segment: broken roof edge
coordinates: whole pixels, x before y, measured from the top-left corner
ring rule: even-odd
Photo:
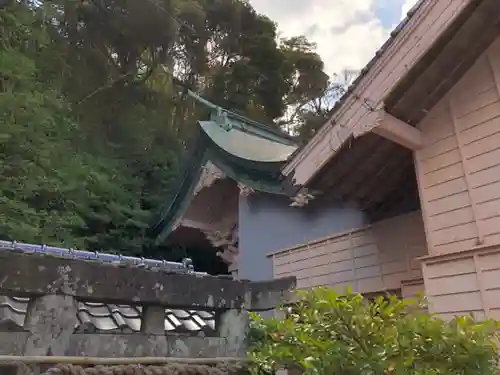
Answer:
[[[361,71],[359,75],[349,87],[347,91],[337,102],[334,106],[331,112],[330,118],[319,130],[308,143],[294,152],[290,157],[289,161],[284,167],[282,171],[284,175],[290,178],[294,178],[294,170],[297,166],[311,151],[321,140],[327,136],[328,131],[337,125],[336,119],[344,112],[348,111],[354,102],[360,99],[358,93],[364,91],[373,78],[384,65],[386,60],[393,56],[385,56],[390,54],[390,50],[399,46],[395,46],[404,42],[409,32],[409,27],[419,22],[437,2],[436,0],[419,0],[410,10],[407,15],[395,28],[390,34],[389,38],[377,51],[375,55]],[[305,185],[301,181],[300,186]]]

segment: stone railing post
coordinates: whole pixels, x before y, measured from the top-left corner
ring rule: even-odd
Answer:
[[[150,305],[146,306],[143,306],[143,309],[141,325],[141,332],[146,333],[144,334],[160,335],[164,334],[165,330],[165,308],[161,306]]]
[[[226,339],[228,356],[243,357],[247,355],[248,336],[250,323],[250,316],[249,311],[255,311],[264,314],[273,315],[273,311],[283,302],[289,301],[292,297],[291,291],[295,289],[296,282],[295,278],[287,278],[258,282],[242,281],[248,283],[246,292],[244,297],[244,301],[239,308],[232,308],[220,313],[218,321],[219,324],[218,331],[219,336]]]
[[[63,295],[45,295],[34,298],[29,304],[24,327],[28,332],[28,336],[23,349],[23,355],[28,356],[43,356],[48,355],[63,356],[69,346],[71,337],[77,323],[77,308],[75,299],[71,296]],[[35,375],[41,372],[40,366],[33,366],[29,370]],[[26,371],[25,367],[20,367],[16,371],[17,375],[23,375]]]
[[[248,311],[241,309],[230,309],[220,314],[219,321],[219,328],[218,330],[219,336],[225,338],[227,347],[227,355],[231,357],[243,357],[246,355],[247,343],[247,337],[249,329],[249,315]]]
[[[25,328],[30,332],[23,351],[23,355],[38,356],[51,355],[60,356],[64,355],[77,323],[77,309],[75,300],[72,296],[64,295],[47,295],[35,298],[29,303],[25,324]]]

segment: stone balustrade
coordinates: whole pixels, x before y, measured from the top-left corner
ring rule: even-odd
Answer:
[[[244,357],[246,353],[246,336],[248,328],[248,311],[269,311],[288,299],[295,286],[295,278],[278,279],[264,282],[255,282],[189,273],[167,273],[138,268],[36,254],[0,251],[0,295],[5,299],[0,301],[0,321],[18,324],[0,324],[0,355],[46,356],[139,357]],[[185,330],[176,330],[183,325]]]

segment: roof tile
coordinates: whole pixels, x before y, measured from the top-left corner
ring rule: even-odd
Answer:
[[[77,315],[79,322],[75,329],[79,332],[136,332],[140,331],[142,310],[140,306],[122,305],[118,305],[90,302],[78,302]],[[215,316],[213,312],[191,310],[165,309],[165,332],[173,332],[196,333],[201,331],[208,333],[215,331]],[[12,327],[24,328],[26,315],[30,299],[23,297],[0,296],[0,324]]]

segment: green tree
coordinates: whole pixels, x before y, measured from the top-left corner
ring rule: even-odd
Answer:
[[[179,169],[188,145],[192,141],[197,120],[207,115],[206,111],[184,96],[172,77],[220,105],[276,126],[288,107],[316,95],[316,87],[324,84],[323,64],[309,42],[303,37],[284,42],[277,41],[276,25],[268,18],[258,14],[248,1],[230,0],[41,0],[6,2],[0,13],[0,237],[14,240],[167,258],[178,258],[179,251],[169,247],[156,247],[146,231],[156,210],[175,192]],[[213,270],[220,270],[220,261],[213,252],[196,249],[185,249],[185,254],[194,258],[212,256]]]
[[[374,374],[414,375],[499,374],[498,363],[497,343],[499,323],[492,321],[475,322],[471,317],[459,317],[447,323],[436,316],[422,314],[422,306],[414,301],[379,297],[372,301],[364,300],[362,296],[354,293],[339,294],[327,288],[319,288],[312,290],[298,292],[297,304],[286,310],[286,317],[282,319],[264,319],[254,315],[253,330],[253,343],[250,354],[253,374],[270,373],[282,367],[296,367],[311,375],[341,374],[350,375]]]
[[[287,119],[290,127],[296,132],[298,140],[305,144],[330,118],[334,107],[338,100],[346,93],[348,88],[357,75],[357,72],[346,70],[341,74],[329,79],[325,86],[321,86],[322,90],[319,92],[313,92],[307,99],[297,103],[292,108],[291,114]]]
[[[323,97],[329,88],[329,77],[324,71],[324,64],[321,58],[316,51],[316,45],[308,41],[306,37],[301,36],[281,40],[280,49],[284,54],[292,72],[290,76],[290,84],[291,88],[287,94],[286,99],[287,106],[293,106],[300,108],[313,101]],[[290,120],[294,120],[293,116]]]
[[[2,237],[42,243],[51,242],[72,243],[72,228],[82,225],[82,219],[75,210],[73,198],[78,194],[81,175],[79,171],[79,161],[71,155],[73,137],[77,134],[77,126],[70,117],[68,103],[51,87],[47,85],[49,80],[41,77],[44,73],[37,60],[45,54],[49,41],[48,34],[43,24],[36,21],[31,10],[17,3],[13,3],[9,8],[0,10],[0,200],[0,231]]]

